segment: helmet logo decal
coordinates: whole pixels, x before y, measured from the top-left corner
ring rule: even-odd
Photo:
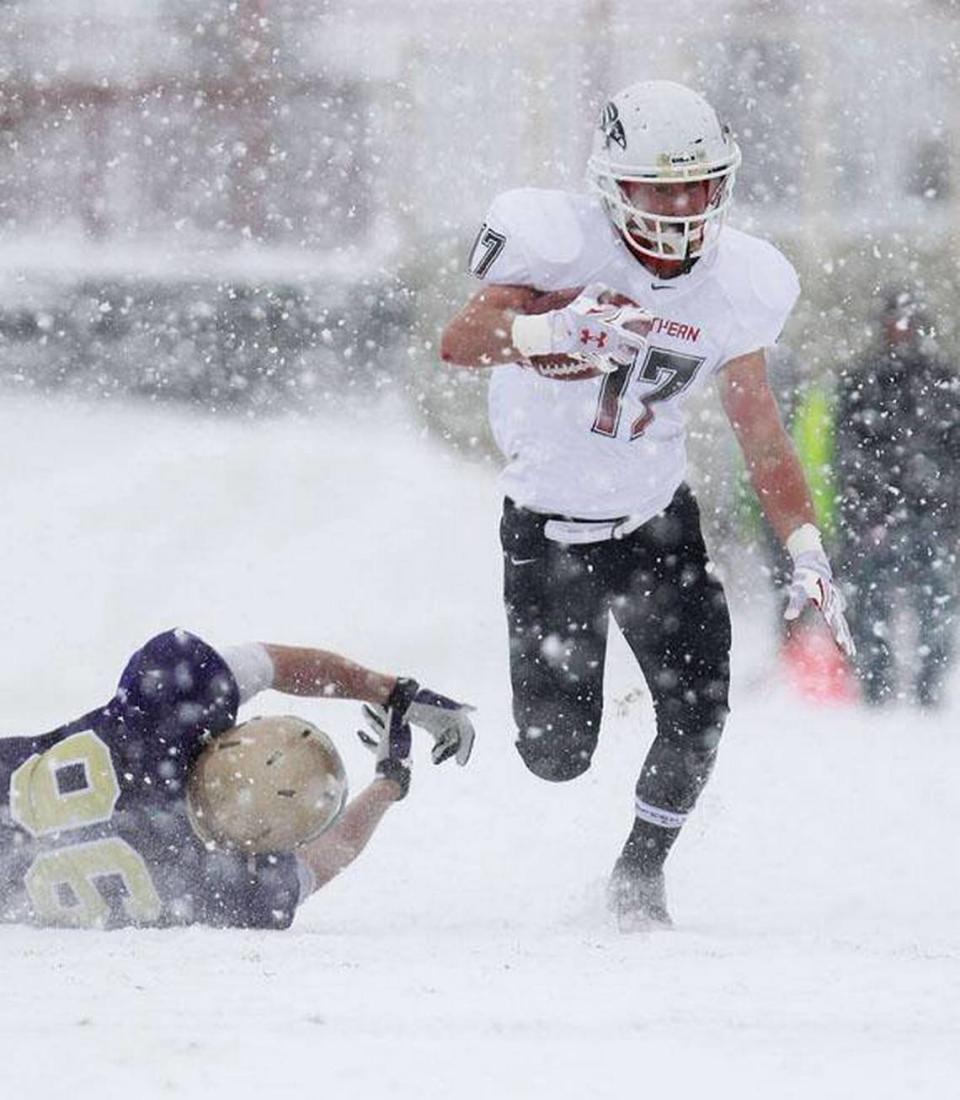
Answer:
[[[605,136],[605,144],[608,149],[613,141],[625,151],[627,145],[625,132],[617,107],[613,101],[609,101],[602,109],[600,123],[600,127]]]

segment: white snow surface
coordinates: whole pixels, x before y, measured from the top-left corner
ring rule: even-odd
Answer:
[[[469,768],[433,767],[425,744],[417,745],[412,796],[392,810],[359,862],[306,904],[289,932],[186,930],[95,933],[0,927],[0,1078],[4,1096],[236,1098],[299,1095],[430,1100],[641,1097],[912,1098],[954,1096],[960,1063],[959,704],[922,720],[905,706],[884,714],[804,703],[776,676],[764,614],[736,607],[733,708],[715,774],[668,864],[674,932],[622,937],[603,908],[604,881],[631,822],[633,783],[652,732],[652,714],[637,671],[621,642],[610,652],[605,725],[593,770],[570,785],[549,786],[526,773],[513,747],[496,531],[500,500],[493,469],[458,458],[406,426],[400,409],[387,406],[328,422],[290,419],[249,423],[140,407],[96,406],[5,395],[0,402],[4,733],[36,733],[60,724],[108,697],[126,657],[152,633],[180,624],[222,645],[255,639],[328,646],[382,670],[404,672],[477,705],[478,743]],[[247,712],[297,712],[328,729],[343,752],[355,791],[371,776],[370,759],[355,741],[356,705],[284,698],[270,692]]]

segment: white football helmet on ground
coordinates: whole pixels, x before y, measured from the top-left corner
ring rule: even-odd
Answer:
[[[192,828],[204,842],[254,853],[289,851],[320,834],[336,820],[345,804],[348,786],[344,767],[337,749],[327,735],[308,722],[293,716],[255,718],[221,734],[206,746],[188,774],[187,809]]]
[[[602,111],[587,171],[590,188],[601,197],[610,219],[634,251],[663,261],[689,260],[705,253],[715,242],[731,201],[735,174],[742,157],[728,127],[721,123],[712,107],[701,96],[684,86],[664,80],[633,84],[608,101]],[[708,181],[701,208],[688,215],[646,209],[629,194],[631,184],[685,184]]]

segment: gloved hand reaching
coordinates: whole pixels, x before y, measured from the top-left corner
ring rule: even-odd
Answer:
[[[420,686],[416,680],[400,677],[397,682],[385,707],[372,705],[363,707],[369,721],[371,715],[386,728],[394,715],[399,715],[400,720],[426,730],[433,738],[432,759],[435,764],[439,764],[451,757],[455,757],[458,764],[464,767],[470,758],[476,733],[468,715],[474,708]]]
[[[364,704],[363,710],[368,729],[356,731],[363,744],[375,754],[376,760],[375,771],[379,777],[393,781],[400,789],[398,801],[406,796],[409,790],[411,775],[410,770],[411,730],[397,710],[385,711],[381,708],[374,709]]]
[[[839,648],[849,657],[854,657],[856,649],[845,615],[846,602],[842,592],[834,583],[831,566],[823,550],[819,530],[811,524],[804,524],[787,539],[787,548],[794,562],[794,572],[787,591],[788,599],[784,614],[785,620],[792,621],[798,618],[809,602],[820,610]]]

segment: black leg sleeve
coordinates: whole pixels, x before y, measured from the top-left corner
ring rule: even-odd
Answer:
[[[664,858],[709,777],[728,711],[729,675],[730,619],[722,586],[710,567],[699,527],[699,512],[691,494],[682,491],[666,513],[645,526],[631,547],[629,597],[614,607],[614,614],[643,671],[652,694],[658,732],[646,758],[636,785],[636,822],[625,852],[656,870]]]

